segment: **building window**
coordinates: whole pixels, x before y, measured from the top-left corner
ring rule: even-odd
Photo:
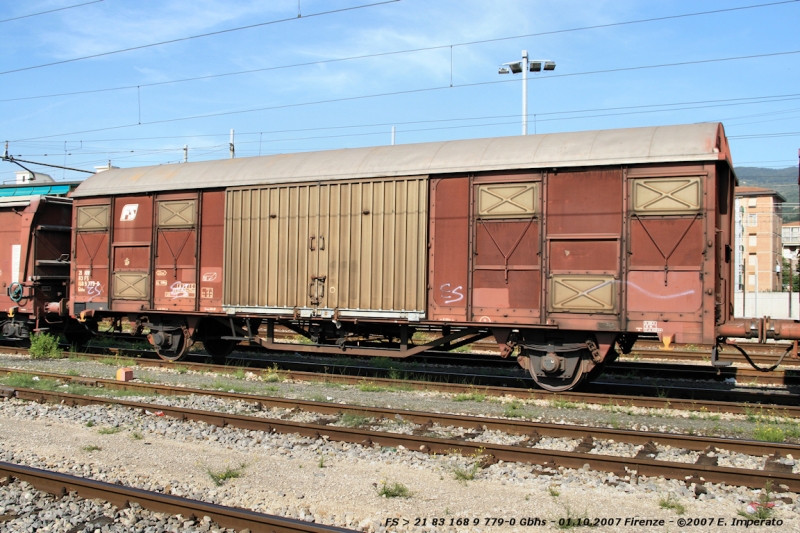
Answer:
[[[748,207],[756,207],[757,203],[757,198],[753,197],[749,198],[748,199]]]
[[[751,274],[749,275],[748,276],[748,285],[751,286],[755,286],[755,275]]]
[[[756,258],[757,258],[756,254],[750,254],[748,258],[748,264],[751,266],[756,266]]]
[[[756,247],[757,245],[757,235],[755,234],[750,234],[748,240],[748,245],[751,247]]]
[[[744,226],[749,227],[753,227],[757,226],[758,221],[757,218],[757,214],[746,214],[744,217],[744,223],[743,221]]]

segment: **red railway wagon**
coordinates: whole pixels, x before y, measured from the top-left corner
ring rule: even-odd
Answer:
[[[112,170],[88,178],[75,192],[71,313],[83,321],[125,316],[150,332],[148,338],[163,358],[179,360],[194,341],[201,340],[212,354],[223,357],[241,340],[259,343],[266,349],[406,357],[434,348],[452,349],[493,335],[505,357],[518,348],[517,359],[540,385],[553,391],[572,388],[645,334],[683,343],[716,343],[720,336],[798,337],[794,323],[732,320],[732,259],[734,174],[727,140],[720,123],[700,124],[495,138],[351,149]],[[307,337],[308,343],[288,346],[274,340],[276,323]]]
[[[63,197],[36,195],[0,196],[0,282],[2,286],[0,293],[0,338],[11,340],[27,340],[31,333],[51,331],[57,334],[66,333],[72,338],[78,338],[85,329],[68,320],[69,258],[71,227],[71,200]]]

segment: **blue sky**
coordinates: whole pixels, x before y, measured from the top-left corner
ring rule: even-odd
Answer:
[[[9,140],[9,153],[20,158],[90,170],[107,162],[123,167],[180,162],[186,144],[190,161],[227,158],[229,130],[235,129],[236,157],[387,144],[394,124],[397,144],[520,134],[521,76],[497,75],[499,64],[517,59],[525,48],[531,57],[556,60],[557,70],[529,76],[529,132],[543,133],[714,121],[724,122],[736,166],[795,167],[800,143],[800,52],[798,33],[800,1],[615,26],[626,22],[767,4],[765,0],[698,1],[556,0],[398,0],[299,0],[291,0],[249,1],[105,0],[74,7],[91,0],[0,0],[0,141]],[[251,28],[118,53],[109,52],[257,24]],[[34,167],[59,179],[80,179],[80,173]],[[0,162],[0,181],[12,180],[16,166]]]

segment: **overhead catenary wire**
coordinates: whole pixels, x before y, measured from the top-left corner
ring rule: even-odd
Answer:
[[[207,75],[164,81],[97,89],[2,99],[1,102],[49,98],[126,90],[197,81],[283,69],[305,67],[309,66],[403,54],[437,50],[481,44],[564,33],[582,31],[651,22],[683,18],[780,5],[800,2],[800,0],[785,0],[776,2],[690,13],[588,26],[511,36],[422,47],[329,59],[224,73]],[[451,74],[450,86],[453,86]],[[0,72],[1,75],[8,72]]]
[[[84,3],[67,6],[44,11],[10,18],[4,19],[0,19],[0,23],[3,23],[38,16],[85,6],[92,4],[99,3],[105,0],[92,0]]]
[[[476,82],[461,84],[402,90],[370,94],[277,105],[238,110],[224,111],[134,123],[63,133],[32,137],[14,140],[14,142],[35,140],[126,128],[149,125],[161,124],[216,117],[308,106],[394,96],[414,94],[452,89],[466,88],[507,83],[516,83],[517,79]],[[540,80],[620,72],[703,64],[799,54],[800,50],[787,51],[687,61],[638,66],[550,75],[546,78],[534,78]]]
[[[675,106],[692,106],[704,104],[721,104],[744,105],[776,102],[800,99],[800,93],[745,97],[690,101],[645,104],[630,106],[622,106],[590,108],[544,112],[536,113],[537,116],[546,116],[605,111],[618,111],[643,109],[655,107],[664,107],[668,108],[656,111],[673,111]],[[519,114],[493,115],[471,117],[458,117],[452,118],[358,124],[285,129],[239,133],[240,136],[249,135],[277,134],[348,129],[372,127],[385,127],[395,125],[399,126],[473,120],[494,120],[506,118],[517,118]],[[164,136],[132,137],[117,138],[91,139],[82,140],[86,142],[104,142],[172,139],[181,138],[181,136]],[[227,137],[229,133],[215,133],[213,134],[191,134],[183,137]],[[18,140],[14,142],[24,142],[30,144],[52,143],[52,141],[43,141]],[[533,117],[534,113],[529,113],[529,117]],[[574,118],[586,118],[584,115]],[[701,107],[691,107],[687,109],[693,109]],[[543,121],[549,119],[539,119]]]
[[[14,73],[81,61],[84,60],[112,55],[191,40],[260,27],[299,20],[308,18],[334,14],[398,2],[401,0],[383,0],[378,2],[308,14],[301,17],[292,17],[221,30],[190,36],[173,39],[111,51],[94,54],[42,64],[18,68],[0,72],[0,75],[4,75]],[[800,0],[786,0],[789,1],[800,1]]]

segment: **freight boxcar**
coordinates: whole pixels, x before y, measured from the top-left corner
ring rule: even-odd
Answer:
[[[3,188],[0,193],[0,282],[3,286],[0,295],[0,338],[7,340],[26,340],[33,332],[52,332],[58,335],[64,333],[79,341],[86,328],[68,320],[69,259],[71,227],[71,200],[67,198],[32,194],[11,194],[13,188]]]
[[[82,321],[125,316],[149,332],[150,341],[163,358],[178,360],[197,339],[212,353],[222,357],[243,339],[275,351],[288,348],[273,336],[278,323],[309,339],[289,347],[294,351],[406,357],[434,348],[451,349],[493,335],[505,357],[517,350],[517,359],[541,386],[554,390],[571,388],[622,351],[627,352],[639,334],[656,335],[671,342],[714,344],[732,315],[732,247],[734,174],[728,144],[721,123],[698,124],[523,136],[350,149],[111,170],[90,177],[74,193],[71,313]],[[763,336],[764,324],[735,323],[727,334]]]

